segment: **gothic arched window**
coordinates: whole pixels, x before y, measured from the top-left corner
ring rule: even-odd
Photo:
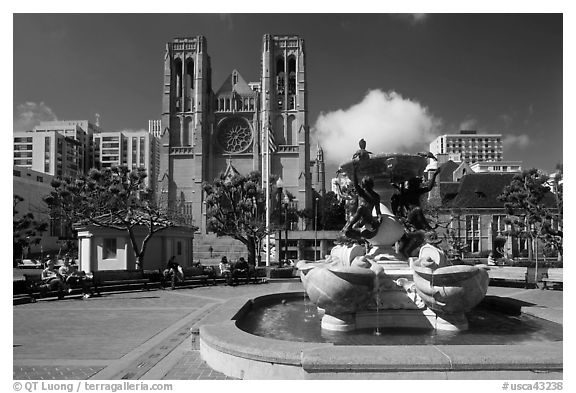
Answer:
[[[175,87],[176,89],[176,97],[180,98],[182,94],[182,65],[182,61],[180,58],[176,58],[174,61]]]

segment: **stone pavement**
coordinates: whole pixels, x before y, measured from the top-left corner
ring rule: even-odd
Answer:
[[[287,282],[271,282],[267,284],[251,284],[232,287],[222,285],[162,291],[158,290],[117,293],[106,293],[99,297],[83,300],[79,297],[56,301],[42,301],[13,307],[13,379],[18,380],[63,379],[160,380],[229,379],[224,375],[213,370],[201,359],[197,344],[190,336],[190,327],[206,318],[213,320],[220,305],[232,298],[251,298],[265,293],[302,291],[302,285],[298,280]],[[562,323],[562,292],[491,287],[488,294],[512,297],[528,304],[523,311]]]
[[[295,280],[291,283],[273,282],[266,284],[251,284],[232,287],[222,285],[171,290],[160,290],[114,293],[105,293],[100,297],[83,300],[79,297],[68,297],[63,300],[45,300],[13,307],[13,378],[17,380],[36,379],[227,379],[223,375],[212,370],[201,360],[198,348],[192,347],[190,338],[190,327],[204,318],[230,298],[244,297],[248,298],[273,291],[286,290],[287,284],[293,290],[302,290],[301,284]]]

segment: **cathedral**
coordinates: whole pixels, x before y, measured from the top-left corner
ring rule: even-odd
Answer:
[[[314,160],[310,155],[310,131],[307,107],[308,96],[304,40],[296,35],[265,35],[262,39],[260,81],[247,82],[235,68],[218,89],[212,87],[212,66],[206,38],[202,36],[175,39],[167,43],[164,59],[164,70],[160,151],[159,191],[171,209],[176,209],[198,228],[201,234],[206,234],[206,221],[202,182],[212,182],[221,172],[248,173],[255,170],[280,177],[286,190],[293,196],[298,209],[312,208],[313,187],[320,194],[325,193],[323,153],[319,146]]]

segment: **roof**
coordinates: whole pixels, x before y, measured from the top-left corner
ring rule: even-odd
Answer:
[[[86,226],[97,226],[104,227],[118,225],[122,225],[123,221],[117,216],[125,213],[120,212],[116,216],[109,213],[99,216],[95,218],[101,225],[95,223],[87,220],[73,224],[75,228]],[[154,220],[154,224],[158,226],[181,228],[189,228],[195,230],[196,228],[190,225],[183,225],[162,217],[156,217]],[[135,225],[148,225],[150,219],[148,214],[142,211],[134,210],[131,217],[131,223]]]
[[[442,194],[444,203],[447,208],[465,209],[482,208],[495,208],[504,209],[504,203],[498,200],[498,196],[501,195],[505,187],[510,184],[512,180],[517,173],[473,173],[464,176],[458,184],[457,194],[451,199],[449,193],[453,192],[455,186],[447,186]],[[549,192],[544,199],[544,204],[549,207],[555,207],[555,199],[553,194]],[[445,196],[447,200],[444,200]]]
[[[459,166],[459,164],[451,160],[449,160],[444,164],[442,165],[442,169],[438,176],[438,181],[441,182],[453,182],[453,173]]]
[[[475,173],[464,175],[459,184],[458,190],[456,195],[448,204],[450,208],[504,208],[504,203],[497,200],[498,196],[502,194],[504,187],[510,184],[514,175],[506,173]]]
[[[237,70],[233,70],[231,74],[229,75],[216,93],[216,97],[223,95],[229,95],[233,91],[242,96],[254,96],[257,94],[250,87],[241,75]],[[236,84],[233,83],[233,75],[236,74],[238,78]]]

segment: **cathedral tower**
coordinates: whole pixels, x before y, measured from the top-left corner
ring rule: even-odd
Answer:
[[[307,93],[304,40],[295,35],[271,35],[267,34],[263,36],[261,86],[262,130],[269,129],[273,142],[271,146],[272,152],[270,166],[270,173],[280,176],[283,180],[285,189],[291,192],[298,200],[298,209],[312,208],[310,162],[309,133],[307,106]]]
[[[164,200],[170,209],[178,212],[205,232],[205,220],[201,220],[203,203],[202,181],[206,179],[208,167],[207,162],[207,141],[210,131],[210,116],[212,91],[210,58],[207,53],[206,39],[202,36],[191,38],[177,38],[167,43],[164,61],[164,77],[162,111],[162,124],[164,128],[161,139],[161,159],[159,179],[160,198]]]
[[[251,171],[262,170],[267,136],[271,147],[269,173],[283,179],[284,189],[296,198],[295,204],[299,210],[312,207],[312,181],[310,156],[304,40],[294,35],[264,35],[262,46],[260,80],[250,82],[244,79],[238,70],[231,67],[232,71],[217,90],[213,90],[211,80],[211,64],[205,37],[176,38],[167,44],[164,59],[164,71],[160,165],[158,188],[160,201],[199,228],[200,234],[206,234],[206,219],[203,201],[202,181],[212,182],[222,171],[247,174]],[[196,236],[195,243],[201,243],[201,236]]]

